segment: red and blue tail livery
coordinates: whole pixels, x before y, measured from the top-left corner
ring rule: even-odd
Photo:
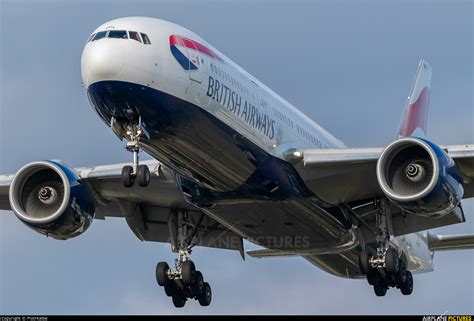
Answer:
[[[424,137],[426,134],[429,102],[431,79],[431,67],[428,62],[421,60],[419,64],[412,88],[410,95],[408,99],[404,114],[400,124],[399,137],[419,136]]]

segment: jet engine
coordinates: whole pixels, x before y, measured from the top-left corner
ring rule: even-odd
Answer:
[[[15,176],[10,186],[9,199],[11,207],[18,218],[28,226],[40,233],[58,239],[65,240],[82,234],[90,225],[94,217],[95,204],[89,186],[82,182],[75,171],[62,163],[54,161],[41,161],[28,164],[19,170]]]
[[[406,212],[426,216],[439,217],[447,214],[455,208],[460,202],[464,193],[462,176],[453,159],[439,146],[427,140],[413,137],[398,139],[389,145],[382,153],[377,164],[377,176],[378,182],[384,194],[395,204]]]

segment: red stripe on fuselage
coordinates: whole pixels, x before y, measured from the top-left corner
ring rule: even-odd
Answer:
[[[400,136],[405,137],[412,135],[416,128],[419,128],[426,132],[427,124],[427,118],[429,99],[429,95],[430,91],[428,87],[424,87],[417,100],[413,103],[408,106],[406,112],[404,116],[400,130]]]
[[[171,35],[169,39],[170,43],[170,46],[176,45],[179,46],[183,46],[190,49],[196,50],[209,56],[218,60],[222,61],[222,59],[210,49],[196,41],[190,39],[182,36],[175,35]]]

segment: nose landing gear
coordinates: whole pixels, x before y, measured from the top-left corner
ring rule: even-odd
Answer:
[[[136,180],[139,186],[144,187],[148,186],[150,179],[150,172],[148,166],[139,164],[139,154],[140,150],[139,143],[143,132],[139,125],[135,124],[127,125],[127,130],[126,132],[128,140],[126,147],[125,147],[127,151],[131,152],[133,156],[133,162],[132,166],[123,166],[121,175],[122,181],[124,187],[129,188],[133,186]]]

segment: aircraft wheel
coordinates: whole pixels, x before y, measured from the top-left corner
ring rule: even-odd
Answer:
[[[361,250],[359,253],[359,265],[361,272],[365,275],[367,275],[369,271],[369,252],[366,250]]]
[[[367,276],[367,280],[370,285],[374,285],[377,280],[378,275],[376,270],[372,269],[371,268],[368,272]]]
[[[173,295],[172,298],[173,303],[176,308],[180,308],[184,307],[184,306],[186,302],[186,298],[182,297],[184,296],[177,295]]]
[[[205,282],[204,281],[203,287],[203,291],[199,297],[198,296],[198,300],[201,306],[209,306],[211,302],[212,298],[212,291],[210,286],[209,283]]]
[[[400,288],[401,293],[404,295],[408,295],[412,294],[413,290],[413,277],[411,272],[407,270],[406,274],[405,281]]]
[[[135,177],[133,174],[133,170],[132,166],[124,166],[122,169],[121,176],[122,182],[124,187],[129,188],[133,186],[135,181]]]
[[[181,270],[182,280],[185,285],[191,285],[193,282],[194,278],[196,274],[196,271],[194,263],[190,260],[187,260],[182,263]]]
[[[390,273],[396,273],[399,269],[399,264],[400,258],[399,260],[397,250],[391,247],[387,251],[385,255],[385,267],[387,272]]]
[[[193,294],[197,297],[201,296],[204,290],[204,281],[202,273],[200,271],[196,271],[193,284],[192,287]]]
[[[169,269],[169,267],[167,263],[165,262],[159,262],[156,267],[156,279],[157,281],[160,286],[167,286],[169,283],[169,279],[167,273]]]
[[[169,297],[177,296],[179,294],[179,290],[174,284],[170,283],[164,286],[164,288],[165,294]]]
[[[385,295],[387,291],[388,290],[386,285],[382,282],[376,282],[373,287],[375,292],[376,296],[385,296]]]
[[[138,185],[142,187],[145,187],[149,185],[150,179],[151,178],[149,169],[147,165],[139,165],[138,168],[137,173]]]
[[[398,287],[402,287],[405,282],[406,282],[407,274],[408,271],[407,271],[405,263],[402,259],[400,259],[399,266],[399,268],[396,274],[395,275],[395,279],[397,283]]]

